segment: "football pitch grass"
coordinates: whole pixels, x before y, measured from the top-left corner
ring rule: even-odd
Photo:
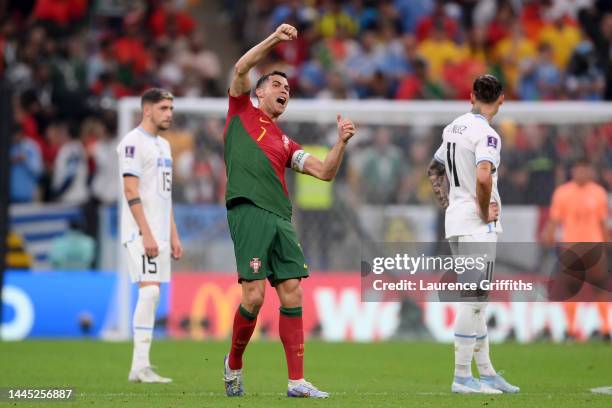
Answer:
[[[600,342],[584,344],[560,344],[540,343],[525,345],[510,343],[492,345],[492,356],[497,369],[504,369],[507,380],[521,387],[521,394],[490,396],[459,396],[450,393],[453,351],[452,345],[423,342],[392,342],[368,344],[307,342],[305,368],[307,379],[332,395],[328,400],[299,400],[286,398],[286,368],[281,343],[272,341],[252,342],[246,352],[244,374],[246,397],[228,399],[224,393],[222,378],[222,358],[228,347],[228,342],[155,341],[152,350],[152,361],[161,375],[174,378],[173,384],[132,384],[127,381],[131,352],[131,343],[110,343],[95,341],[26,341],[0,344],[0,387],[75,387],[77,399],[73,402],[9,403],[14,406],[158,407],[274,407],[278,406],[355,407],[587,407],[612,407],[612,395],[597,395],[590,393],[591,388],[612,385],[612,345]]]

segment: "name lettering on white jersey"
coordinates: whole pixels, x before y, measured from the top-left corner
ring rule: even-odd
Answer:
[[[467,128],[467,126],[459,125],[454,125],[452,128],[452,133],[463,134],[463,133]]]

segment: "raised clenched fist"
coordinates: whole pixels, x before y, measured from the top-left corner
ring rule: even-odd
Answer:
[[[275,30],[275,34],[277,38],[281,41],[288,41],[293,40],[297,38],[298,33],[296,28],[288,24],[282,24]]]

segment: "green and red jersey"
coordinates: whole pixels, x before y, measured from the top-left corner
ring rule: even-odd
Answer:
[[[285,180],[285,169],[292,166],[292,160],[295,154],[300,154],[302,147],[297,143],[287,137],[271,118],[251,103],[249,92],[237,97],[229,96],[229,106],[224,133],[225,145],[224,156],[226,167],[227,179],[226,203],[230,204],[233,199],[244,198],[250,200],[256,205],[285,219],[291,220],[292,208]]]

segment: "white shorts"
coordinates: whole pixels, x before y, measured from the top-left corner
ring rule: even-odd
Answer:
[[[171,275],[171,251],[169,243],[159,243],[159,252],[158,256],[154,258],[150,258],[145,255],[144,247],[141,238],[139,238],[124,244],[127,251],[127,261],[130,277],[132,282],[169,282]]]
[[[487,261],[495,262],[496,256],[496,246],[498,239],[498,234],[495,232],[489,232],[485,233],[481,233],[469,235],[453,236],[448,239],[453,255],[467,255],[472,254],[475,252],[482,253],[487,255]]]
[[[497,232],[482,233],[469,235],[453,236],[448,239],[453,256],[472,257],[483,257],[483,268],[478,268],[458,274],[458,281],[466,283],[479,283],[483,280],[493,281],[494,267],[496,256],[496,248],[498,237]]]

